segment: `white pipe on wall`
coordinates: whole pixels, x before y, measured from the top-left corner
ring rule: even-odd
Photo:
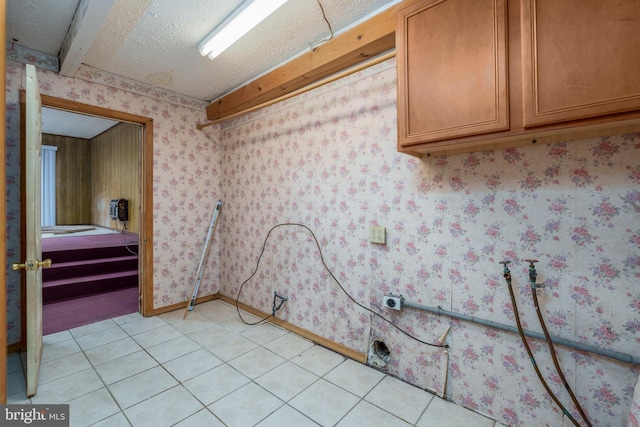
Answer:
[[[440,306],[436,307],[431,307],[411,302],[403,301],[401,307],[408,307],[429,312],[438,315],[444,315],[453,318],[467,321],[492,328],[515,333],[519,333],[517,328],[511,326],[450,311],[442,309]],[[551,336],[551,341],[556,344],[562,345],[577,350],[605,356],[620,361],[636,365],[640,364],[640,360],[638,357],[615,351],[600,348],[583,343],[573,341],[557,337]],[[524,329],[524,335],[529,337],[538,339],[545,340],[545,336],[541,333]]]

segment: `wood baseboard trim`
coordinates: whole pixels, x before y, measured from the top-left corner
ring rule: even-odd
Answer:
[[[182,309],[186,309],[188,301],[183,302],[175,304],[155,309],[155,307],[150,315],[153,316],[173,311]],[[202,303],[214,300],[219,298],[218,293],[205,296],[196,299],[196,305]]]
[[[364,354],[311,332],[278,318],[271,317],[268,322],[283,328],[300,336],[349,358],[361,363],[366,364],[367,356]],[[217,293],[210,295],[201,297],[196,300],[196,310],[198,304],[218,299],[235,306],[236,302],[233,298]],[[185,302],[163,307],[153,310],[153,316],[181,309],[185,309],[187,303]],[[269,315],[239,301],[238,305],[241,309],[262,318]],[[7,345],[7,354],[13,353],[21,351],[21,342]]]
[[[329,349],[349,358],[361,363],[366,364],[367,358],[366,354],[361,353],[354,350],[343,345],[330,340],[312,332],[306,330],[276,317],[271,317],[268,322],[288,330],[321,346]],[[241,302],[238,302],[238,307],[245,311],[262,318],[269,315]],[[236,302],[235,299],[221,294],[217,294],[219,299],[235,306]]]
[[[21,352],[22,348],[22,346],[21,342],[16,342],[18,343],[15,343],[7,345],[7,354],[16,353],[17,353]]]

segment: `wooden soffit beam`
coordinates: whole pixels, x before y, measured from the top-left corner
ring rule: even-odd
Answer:
[[[74,77],[77,70],[87,54],[99,31],[106,19],[115,0],[80,0],[69,29],[63,43],[60,53],[60,74],[69,77]]]
[[[281,97],[370,58],[395,48],[395,34],[398,11],[421,0],[405,0],[325,43],[308,53],[298,57],[257,79],[209,104],[206,109],[208,120],[219,120]]]

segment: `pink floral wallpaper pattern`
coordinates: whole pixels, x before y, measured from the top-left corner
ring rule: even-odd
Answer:
[[[41,93],[61,98],[153,118],[153,199],[154,309],[187,301],[192,290],[199,259],[215,204],[219,198],[220,178],[217,129],[211,127],[199,132],[195,126],[197,122],[206,121],[205,111],[206,103],[128,80],[83,66],[78,72],[79,78],[70,78],[39,70],[38,75]],[[20,252],[20,187],[19,90],[24,87],[25,64],[7,60],[7,139],[6,144],[7,196],[7,261],[12,262],[18,259]],[[8,322],[8,344],[20,341],[20,298],[19,275],[9,270],[7,274]],[[218,246],[217,241],[211,251],[201,290],[201,296],[218,292]]]
[[[241,283],[253,272],[266,235],[275,224],[301,223],[310,228],[320,242],[322,257],[344,289],[358,302],[373,309],[423,341],[434,342],[449,329],[447,351],[418,343],[352,302],[325,270],[311,234],[299,226],[282,226],[272,231],[255,277],[244,286],[239,300],[270,314],[274,290],[289,297],[278,317],[365,354],[373,338],[384,341],[391,353],[388,372],[511,426],[558,426],[569,425],[539,383],[518,336],[408,308],[399,313],[380,307],[385,293],[401,294],[409,301],[515,326],[513,310],[499,261],[509,258],[524,327],[541,332],[532,302],[525,258],[537,258],[538,281],[547,285],[538,295],[552,335],[639,357],[640,329],[640,133],[527,147],[421,159],[396,153],[395,64],[392,60],[289,100],[221,125],[221,192],[226,205],[222,226],[220,293],[236,298]],[[557,346],[564,373],[595,426],[624,426],[628,419],[640,367]],[[530,340],[535,356],[547,381],[576,418],[580,419],[556,373],[544,342]],[[368,243],[369,225],[386,226],[387,245]]]
[[[637,356],[640,331],[639,249],[640,245],[640,135],[634,134],[434,158],[418,159],[395,152],[395,62],[391,60],[290,100],[199,132],[194,123],[205,120],[203,103],[88,68],[81,69],[76,80],[39,71],[42,93],[154,118],[154,308],[185,302],[216,199],[225,201],[216,244],[210,257],[201,295],[218,292],[233,297],[254,269],[267,232],[278,223],[302,223],[313,231],[322,249],[322,259],[310,232],[296,225],[278,227],[270,236],[255,277],[242,288],[241,301],[270,313],[274,290],[289,297],[278,317],[366,354],[373,339],[385,341],[391,355],[386,371],[511,426],[568,426],[537,380],[521,343],[516,335],[408,308],[399,313],[380,307],[383,293],[400,293],[408,300],[510,325],[516,321],[498,261],[510,259],[517,299],[526,329],[540,330],[529,292],[526,258],[537,257],[539,280],[547,285],[539,297],[552,335]],[[595,426],[639,425],[638,366],[557,346],[564,372]],[[7,61],[7,145],[8,261],[19,253],[19,127],[18,92],[24,81],[24,65]],[[542,342],[530,340],[539,366],[554,390],[577,418]],[[7,273],[9,343],[19,340],[19,285],[16,277]],[[322,266],[323,259],[349,296],[425,342],[434,342],[446,332],[447,351],[418,343],[352,302]],[[375,224],[387,227],[387,245],[369,244],[368,228]]]

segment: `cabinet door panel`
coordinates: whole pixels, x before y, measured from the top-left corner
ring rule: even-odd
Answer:
[[[507,51],[506,5],[504,0],[432,0],[423,2],[399,12],[396,46],[398,78],[398,115],[399,147],[456,137],[473,135],[508,129]]]
[[[522,0],[522,34],[524,121],[525,126],[533,126],[587,118],[640,109],[640,0]]]

